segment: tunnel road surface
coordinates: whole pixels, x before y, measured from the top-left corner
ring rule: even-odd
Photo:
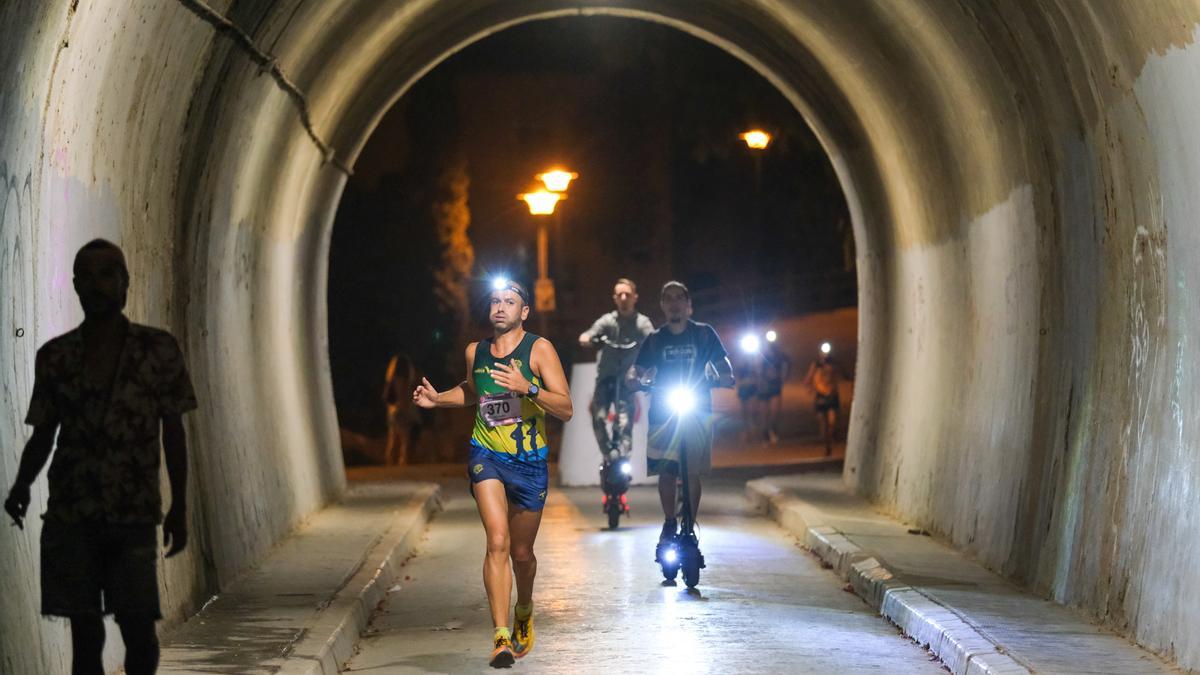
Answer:
[[[756,515],[743,497],[743,482],[726,479],[708,487],[701,509],[699,537],[708,564],[695,591],[665,585],[652,556],[662,519],[654,488],[634,488],[630,493],[633,515],[616,531],[606,531],[598,488],[551,489],[535,551],[540,562],[534,596],[537,636],[534,650],[512,668],[528,672],[580,673],[621,672],[658,673],[946,673],[930,655],[869,609],[857,596],[842,590],[843,583],[772,522]],[[445,510],[436,516],[396,584],[376,611],[346,670],[353,673],[486,672],[492,632],[481,576],[484,533],[464,481],[445,485]]]

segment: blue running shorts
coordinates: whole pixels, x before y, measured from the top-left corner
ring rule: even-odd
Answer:
[[[548,464],[544,461],[531,462],[512,459],[502,454],[471,445],[467,469],[473,491],[474,484],[491,479],[499,480],[504,486],[508,502],[512,505],[531,511],[541,511],[544,507],[548,489]]]

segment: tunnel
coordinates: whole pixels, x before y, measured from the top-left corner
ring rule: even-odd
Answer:
[[[135,3],[54,0],[1,6],[0,170],[6,185],[0,204],[0,321],[8,337],[0,351],[0,483],[11,484],[28,430],[22,425],[38,344],[71,328],[81,315],[69,280],[75,249],[98,235],[122,244],[132,270],[129,317],[175,331],[188,357],[202,407],[190,417],[193,547],[161,568],[165,619],[178,623],[346,488],[327,363],[326,280],[332,216],[357,154],[386,110],[422,75],[466,45],[524,21],[603,14],[666,24],[723,48],[771,81],[805,117],[830,157],[849,203],[856,242],[860,317],[856,391],[843,479],[881,509],[934,532],[991,568],[1046,597],[1080,610],[1188,669],[1200,669],[1200,592],[1192,582],[1200,565],[1200,360],[1187,356],[1200,326],[1197,214],[1200,1],[1143,2],[746,0],[304,1],[163,0]],[[62,668],[70,644],[64,627],[38,621],[37,528],[0,528],[0,648],[5,672],[46,672]],[[45,504],[45,482],[38,482],[33,512]]]

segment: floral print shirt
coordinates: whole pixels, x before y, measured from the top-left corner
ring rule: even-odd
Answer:
[[[198,407],[182,352],[171,333],[130,322],[111,391],[106,392],[83,377],[83,336],[80,327],[46,343],[37,352],[33,392],[26,423],[33,426],[56,425],[59,430],[49,473],[49,504],[44,518],[65,523],[152,524],[161,522],[162,510],[159,469],[162,452],[160,438],[162,417],[180,415]]]

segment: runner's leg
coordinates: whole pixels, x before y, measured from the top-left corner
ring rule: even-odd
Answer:
[[[483,576],[494,627],[508,626],[508,614],[511,600],[512,574],[510,555],[509,508],[504,486],[499,479],[488,479],[475,484],[473,488],[479,512],[486,533],[486,552],[483,568]]]
[[[120,629],[126,650],[124,665],[127,675],[152,675],[156,672],[159,660],[160,648],[155,627],[154,615],[142,613],[117,613],[115,619]]]
[[[511,558],[516,580],[517,596],[516,603],[522,605],[529,605],[532,601],[532,592],[537,569],[537,560],[533,550],[535,540],[539,529],[542,512],[513,507],[509,511],[509,529],[511,540]]]

